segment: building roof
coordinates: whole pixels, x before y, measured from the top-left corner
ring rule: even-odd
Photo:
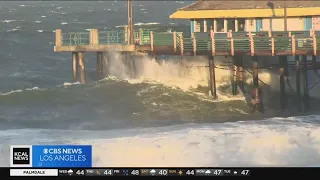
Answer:
[[[246,9],[269,9],[273,6],[274,9],[281,8],[283,8],[285,4],[287,8],[293,8],[314,7],[320,7],[320,1],[315,0],[313,1],[274,1],[250,0],[244,1],[240,0],[226,1],[205,1],[201,0],[184,7],[179,9],[180,10],[186,11],[205,10],[225,10]]]
[[[268,1],[258,0],[250,0],[244,1],[240,0],[226,1],[216,1],[199,0],[191,4],[182,8],[178,9],[178,11],[170,16],[170,18],[184,19],[201,18],[219,18],[250,17],[279,17],[284,16],[284,4],[287,8],[287,16],[309,16],[320,15],[320,1],[300,1],[280,1],[272,0]]]

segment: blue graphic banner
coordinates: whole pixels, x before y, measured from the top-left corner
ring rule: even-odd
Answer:
[[[33,145],[32,148],[32,167],[87,167],[92,167],[92,146],[90,145]]]

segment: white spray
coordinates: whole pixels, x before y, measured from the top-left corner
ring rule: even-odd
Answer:
[[[123,62],[123,55],[117,53],[113,53],[108,55],[109,71],[111,76],[114,76],[120,79],[124,79],[131,83],[151,82],[160,83],[167,86],[179,88],[184,91],[189,91],[200,86],[204,87],[208,86],[209,76],[208,61],[205,57],[190,58],[186,57],[186,59],[181,62],[177,58],[173,58],[164,60],[156,60],[148,56],[136,58],[135,63],[137,75],[135,79],[130,79],[130,72]],[[223,57],[216,57],[215,61],[218,68],[215,69],[218,100],[245,100],[242,93],[236,96],[231,96],[231,71],[225,68],[221,67],[222,61],[231,60]],[[259,78],[268,85],[270,78],[270,74],[265,72],[260,72]],[[252,82],[252,76],[245,73],[246,83],[251,84]],[[224,91],[219,90],[221,86],[226,87]]]

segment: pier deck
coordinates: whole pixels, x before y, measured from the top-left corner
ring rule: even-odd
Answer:
[[[288,56],[303,55],[310,55],[317,56],[320,52],[320,40],[319,38],[320,32],[311,30],[309,31],[273,32],[269,31],[259,32],[238,32],[216,33],[211,32],[203,33],[193,33],[191,37],[184,37],[182,33],[178,32],[156,32],[141,29],[135,33],[135,45],[128,45],[126,34],[122,31],[104,31],[100,32],[96,29],[92,29],[88,32],[76,32],[62,33],[61,30],[56,30],[56,43],[54,49],[55,52],[106,52],[110,51],[125,52],[135,52],[133,51],[148,53],[155,55],[177,55],[190,56],[203,55],[226,56],[244,55],[255,56],[273,56],[284,55]]]

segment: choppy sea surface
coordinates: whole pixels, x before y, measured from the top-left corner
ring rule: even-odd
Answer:
[[[278,93],[272,91],[266,101],[266,114],[252,114],[244,92],[234,96],[230,95],[230,72],[222,69],[217,71],[218,100],[213,100],[208,94],[206,72],[196,67],[184,69],[179,66],[173,58],[167,58],[160,63],[149,57],[139,59],[139,77],[131,80],[118,54],[111,55],[111,75],[97,82],[95,78],[95,54],[85,53],[85,59],[88,84],[72,83],[72,62],[70,53],[53,53],[54,29],[66,31],[84,31],[91,28],[108,29],[126,24],[126,1],[53,2],[28,2],[0,2],[0,162],[0,166],[9,166],[9,146],[20,144],[86,144],[93,145],[93,166],[316,166],[320,164],[320,133],[317,97],[312,97],[313,109],[309,114],[296,113],[294,101],[290,101],[289,108],[285,113],[279,112]],[[191,3],[190,1],[134,1],[134,20],[137,25],[157,25],[165,27],[179,23],[188,25],[188,21],[173,21],[167,17],[177,9]],[[266,73],[259,76],[265,81],[272,84],[278,76]],[[316,94],[320,90],[315,88],[312,93]]]

